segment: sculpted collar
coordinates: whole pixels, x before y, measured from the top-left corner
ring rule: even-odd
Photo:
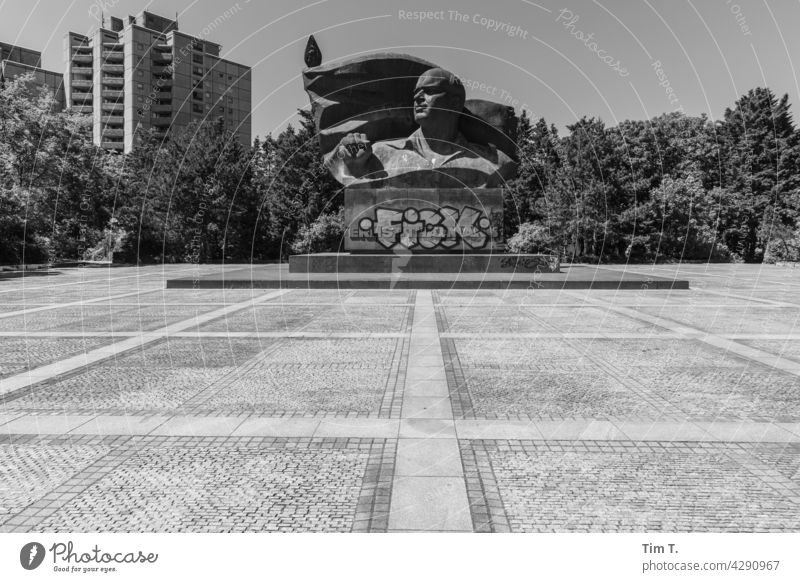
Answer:
[[[426,154],[431,151],[424,146],[424,139],[421,128],[418,129],[405,139],[400,149],[412,150],[421,157],[426,158]],[[461,132],[458,132],[456,139],[453,143],[454,151],[450,154],[442,157],[439,165],[446,163],[452,159],[461,156],[470,151],[470,145]]]

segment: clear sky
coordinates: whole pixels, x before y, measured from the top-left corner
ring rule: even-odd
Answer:
[[[362,53],[385,51],[408,53],[437,63],[468,81],[468,97],[486,98],[526,107],[535,117],[543,117],[561,128],[583,115],[600,117],[610,126],[624,119],[642,119],[679,108],[691,115],[704,113],[716,119],[747,89],[767,85],[780,95],[787,92],[795,108],[800,102],[800,33],[800,0],[468,0],[376,0],[368,1],[339,0],[157,0],[0,0],[0,40],[43,51],[43,67],[61,72],[64,67],[63,35],[70,30],[86,34],[99,25],[100,13],[123,17],[146,9],[169,17],[178,13],[181,30],[222,44],[224,57],[253,66],[253,136],[278,131],[294,118],[296,108],[309,105],[300,78],[307,36],[315,34],[326,62]],[[422,21],[412,14],[421,11],[431,12]]]

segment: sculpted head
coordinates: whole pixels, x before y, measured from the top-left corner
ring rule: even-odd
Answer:
[[[414,118],[416,122],[423,130],[429,129],[436,129],[440,132],[445,129],[452,130],[454,135],[457,130],[459,116],[463,109],[465,101],[465,89],[461,81],[453,74],[441,68],[434,68],[427,71],[420,76],[414,92]]]

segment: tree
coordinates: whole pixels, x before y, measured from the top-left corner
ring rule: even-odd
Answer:
[[[659,187],[654,190],[646,203],[628,209],[623,215],[622,221],[636,221],[639,227],[636,235],[632,237],[626,252],[628,259],[653,261],[667,259],[688,260],[724,261],[729,259],[730,254],[726,246],[717,239],[714,195],[707,192],[698,178],[692,175],[682,178],[665,177]]]
[[[790,226],[796,219],[795,209],[798,189],[800,185],[800,140],[789,110],[788,95],[784,95],[779,101],[768,88],[756,88],[741,97],[733,108],[725,110],[724,121],[717,125],[725,163],[723,167],[723,185],[731,194],[727,223],[723,225],[723,235],[728,246],[748,262],[760,262],[775,225]]]
[[[264,211],[268,212],[268,219],[270,235],[279,247],[280,256],[287,256],[289,245],[302,226],[308,226],[322,213],[336,213],[343,203],[343,191],[323,164],[314,122],[310,112],[299,109],[300,125],[297,131],[290,124],[274,142],[269,142],[274,148],[269,157],[272,166],[264,195]]]

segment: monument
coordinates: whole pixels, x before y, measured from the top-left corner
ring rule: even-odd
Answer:
[[[423,59],[392,53],[371,54],[323,65],[321,51],[312,36],[307,45],[303,82],[310,99],[324,164],[344,189],[346,229],[343,252],[290,256],[288,274],[282,266],[262,265],[202,277],[168,280],[168,288],[488,289],[586,289],[631,290],[688,289],[688,281],[586,265],[570,265],[562,271],[557,255],[506,254],[503,229],[504,189],[517,172],[516,117],[513,108],[486,100],[466,99],[463,83],[453,74]]]
[[[391,53],[376,53],[323,66],[319,47],[311,36],[307,47],[304,86],[309,96],[326,168],[345,189],[345,252],[290,257],[290,271],[334,273],[387,272],[428,273],[443,272],[558,272],[558,257],[546,255],[504,255],[503,189],[517,172],[516,115],[512,107],[483,100],[467,100],[464,86],[456,75],[420,58]]]

